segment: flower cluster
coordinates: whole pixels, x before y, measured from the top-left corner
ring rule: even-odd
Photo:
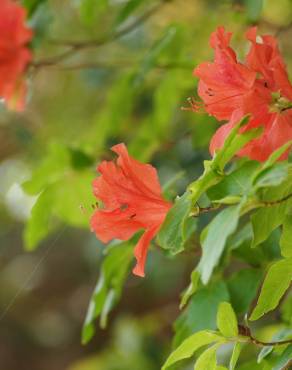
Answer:
[[[171,205],[162,198],[162,193],[156,170],[150,164],[143,164],[130,157],[124,144],[118,144],[111,149],[119,155],[116,163],[110,161],[104,161],[97,167],[101,175],[94,180],[93,187],[95,196],[103,202],[103,208],[96,210],[91,219],[91,227],[101,241],[105,243],[113,239],[127,240],[139,230],[144,229],[145,231],[136,245],[134,253],[137,261],[137,263],[133,271],[137,276],[144,276],[144,268],[148,249],[151,241],[158,232]]]
[[[251,141],[242,149],[237,154],[254,160],[265,161],[271,153],[292,139],[292,87],[288,79],[286,68],[278,48],[276,40],[271,36],[262,36],[258,42],[257,30],[254,26],[247,33],[247,38],[251,43],[251,47],[244,63],[239,62],[234,51],[230,46],[230,42],[232,34],[225,31],[224,27],[220,27],[211,36],[211,46],[215,52],[215,59],[213,63],[209,62],[202,63],[194,70],[194,74],[200,78],[198,92],[203,102],[204,109],[211,115],[220,120],[229,121],[219,128],[213,137],[210,144],[210,150],[212,154],[222,146],[230,131],[244,115],[250,114],[250,118],[243,131],[262,126],[264,131],[260,137]],[[130,157],[124,144],[118,144],[111,149],[119,155],[117,163],[104,161],[99,165],[98,170],[101,174],[94,182],[94,195],[103,202],[103,207],[96,210],[91,219],[91,227],[101,241],[108,242],[114,238],[126,240],[141,229],[145,230],[135,249],[135,255],[137,262],[133,272],[137,275],[144,276],[144,269],[147,252],[150,242],[158,232],[171,205],[162,198],[161,190],[156,171],[151,165],[139,163]],[[198,110],[203,106],[193,102],[193,109]],[[280,159],[286,159],[288,155],[287,150]]]
[[[26,14],[25,9],[14,1],[10,0],[1,0],[0,5],[0,98],[4,99],[7,106],[11,109],[22,110],[24,106],[26,93],[26,84],[24,78],[24,73],[32,57],[31,53],[27,46],[33,35],[32,30],[31,30],[25,26]]]
[[[195,76],[199,77],[198,93],[203,101],[204,110],[219,120],[227,120],[228,122],[220,127],[212,138],[210,145],[211,155],[223,145],[226,137],[234,125],[246,114],[250,114],[251,118],[244,130],[248,130],[259,126],[263,126],[263,135],[247,144],[237,155],[246,156],[257,161],[265,161],[273,151],[292,139],[292,87],[289,81],[285,65],[278,48],[277,42],[274,37],[266,35],[258,38],[256,27],[249,29],[246,35],[251,44],[251,48],[247,55],[244,63],[239,62],[234,51],[230,46],[231,33],[225,31],[224,27],[220,27],[212,34],[210,43],[215,52],[214,62],[205,62],[199,65],[194,71]],[[281,159],[287,158],[289,152],[285,152]],[[198,110],[198,104],[193,107]]]

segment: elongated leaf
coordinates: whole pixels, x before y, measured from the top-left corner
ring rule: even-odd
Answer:
[[[229,365],[229,370],[234,370],[238,360],[240,354],[242,349],[242,344],[240,342],[236,342],[234,346],[232,354]]]
[[[158,235],[158,242],[164,249],[168,250],[175,255],[183,250],[183,245],[186,239],[185,230],[184,225],[186,220],[190,213],[192,204],[191,202],[190,195],[187,191],[184,195],[176,200],[175,204],[168,213],[160,231]]]
[[[32,175],[31,179],[22,184],[23,189],[29,194],[37,194],[41,192],[47,186],[54,183],[59,179],[63,177],[65,170],[70,167],[70,153],[68,149],[59,143],[51,143],[48,148],[48,152],[40,164],[36,168]]]
[[[202,256],[198,266],[198,270],[201,274],[202,283],[207,284],[216,265],[218,264],[225,247],[227,239],[236,229],[240,215],[241,208],[241,204],[229,207],[220,212],[212,221],[207,227],[206,235],[202,243]]]
[[[261,169],[256,176],[260,174],[263,171],[275,164],[278,159],[289,149],[290,149],[292,144],[292,140],[290,140],[281,147],[274,151],[264,163]],[[257,178],[253,179],[256,180],[256,179]]]
[[[239,150],[245,146],[248,142],[257,137],[262,133],[262,129],[255,129],[249,130],[241,134],[238,133],[241,127],[242,127],[249,121],[249,115],[241,119],[238,124],[234,126],[229,135],[226,139],[223,146],[216,154],[213,160],[213,165],[216,169],[217,166],[222,171],[226,165],[234,156]]]
[[[251,21],[257,21],[259,18],[262,10],[263,4],[263,0],[245,0],[247,11],[248,16]]]
[[[272,232],[274,230],[283,223],[285,216],[285,204],[283,205],[276,205],[270,208],[263,208],[254,213],[251,217],[252,224],[253,228],[254,238],[253,237],[252,247],[255,247],[267,239]]]
[[[195,364],[194,370],[216,370],[217,366],[216,359],[216,352],[220,344],[216,344],[206,350],[200,355]]]
[[[254,189],[258,189],[266,187],[270,187],[279,185],[287,178],[289,171],[290,164],[282,162],[283,163],[278,163],[275,165],[263,171],[257,176],[256,181],[256,183],[254,180]]]
[[[145,76],[151,69],[155,64],[159,56],[168,48],[172,41],[175,37],[177,33],[177,26],[171,25],[164,30],[163,34],[152,46],[149,50],[143,61],[137,74],[134,79],[133,84],[135,86],[139,86],[143,81]]]
[[[228,338],[229,337],[236,337],[238,334],[238,325],[236,316],[230,303],[226,302],[221,302],[223,303],[220,303],[217,315],[217,326],[222,335]]]
[[[292,363],[292,344],[290,344],[283,352],[279,357],[276,362],[273,366],[272,370],[281,370],[285,368],[289,369],[286,367],[287,365]]]
[[[219,305],[222,301],[229,301],[229,294],[226,286],[222,281],[202,288],[197,291],[196,294],[191,297],[188,304],[175,323],[175,337],[173,343],[174,347],[176,347],[183,342],[182,341],[195,332],[202,330],[216,330],[216,318]]]
[[[256,306],[251,315],[250,320],[257,320],[266,313],[276,308],[281,298],[290,285],[292,277],[292,258],[281,260],[272,265],[269,270],[264,281],[262,289]]]
[[[280,244],[281,252],[282,256],[287,258],[292,257],[292,215],[287,215],[284,220],[283,225],[282,236],[281,234]]]
[[[28,221],[25,228],[24,233],[24,244],[26,249],[30,251],[34,250],[37,246],[39,242],[47,236],[51,230],[52,225],[51,225],[50,221],[52,210],[54,203],[55,192],[52,186],[42,192],[39,196],[31,211],[31,216]]]
[[[194,270],[191,275],[191,281],[185,292],[183,293],[180,305],[180,309],[182,309],[187,303],[190,298],[196,291],[198,286],[200,275],[198,271],[196,270]]]
[[[238,168],[229,174],[225,176],[223,180],[219,183],[207,191],[208,196],[213,200],[219,200],[228,196],[235,196],[247,194],[251,187],[252,183],[252,179],[254,172],[259,168],[259,163],[255,161],[248,161]]]
[[[118,14],[114,22],[114,26],[116,27],[118,26],[126,20],[143,2],[143,0],[130,0],[126,2],[126,3],[122,8]]]
[[[101,326],[105,327],[107,320],[107,316],[120,297],[122,290],[133,256],[133,246],[129,241],[115,246],[110,249],[102,264],[100,276],[90,302],[82,331],[82,343],[85,344],[92,338],[95,332],[94,321],[101,314]]]
[[[273,336],[271,341],[274,342],[278,341],[282,341],[290,338],[291,336],[292,338],[292,329],[289,329],[285,328],[283,329],[282,329],[274,335]],[[263,359],[272,352],[275,347],[273,346],[265,346],[260,352],[257,359],[258,363],[262,362]]]
[[[261,270],[251,269],[242,269],[231,276],[230,280],[227,281],[228,289],[230,294],[231,302],[233,308],[237,314],[242,314],[246,313],[250,305],[256,296],[257,291],[260,285],[261,280],[263,275]],[[245,247],[249,248],[249,244]]]
[[[189,358],[200,348],[208,344],[215,342],[223,341],[223,338],[218,334],[208,331],[200,331],[192,335],[182,342],[182,344],[173,352],[171,354],[166,361],[162,368],[164,370],[175,363],[183,359]]]

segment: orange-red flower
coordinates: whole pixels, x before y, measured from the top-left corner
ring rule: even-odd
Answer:
[[[130,157],[125,144],[118,144],[111,148],[119,156],[116,163],[112,161],[104,161],[98,166],[97,170],[101,175],[94,180],[93,185],[94,194],[98,199],[102,201],[103,207],[96,210],[91,219],[91,228],[96,234],[97,238],[106,243],[113,239],[127,240],[133,236],[139,230],[144,229],[145,231],[136,245],[134,252],[137,262],[135,267],[133,273],[139,276],[144,276],[144,268],[148,249],[151,241],[158,232],[160,227],[163,222],[171,204],[163,199],[161,188],[158,178],[156,169],[150,165],[141,163]]]
[[[32,30],[31,30],[25,26],[26,14],[25,9],[14,1],[10,0],[1,0],[0,5],[0,98],[4,99],[7,106],[12,109],[22,110],[24,106],[26,91],[26,84],[24,78],[24,73],[32,57],[31,53],[27,46],[33,35]]]
[[[234,51],[230,48],[229,44],[231,37],[231,33],[226,33],[223,27],[219,27],[211,36],[211,45],[215,51],[215,58],[214,63],[203,63],[194,70],[194,74],[200,78],[198,92],[204,103],[204,107],[207,112],[220,120],[228,120],[229,122],[220,127],[212,138],[210,145],[210,150],[212,154],[223,145],[226,137],[234,125],[246,114],[251,114],[251,118],[244,130],[262,126],[264,130],[262,136],[247,144],[237,155],[242,156],[247,156],[251,159],[262,161],[266,160],[272,152],[292,139],[292,87],[289,81],[285,65],[274,37],[265,35],[258,42],[256,34],[256,27],[251,28],[247,33],[247,39],[253,43],[244,63],[239,62]],[[280,159],[288,158],[287,151]]]

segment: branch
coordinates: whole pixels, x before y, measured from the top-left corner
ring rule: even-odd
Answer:
[[[199,211],[195,214],[193,216],[197,217],[202,213],[206,213],[216,211],[228,205],[226,204],[219,204],[216,206],[212,205],[208,207],[200,207],[197,203],[198,209]],[[286,196],[280,199],[273,201],[260,201],[259,206],[260,207],[271,207],[279,204],[286,201],[291,198],[292,198],[292,193],[291,193]],[[239,201],[238,203],[234,203],[233,205],[239,204]]]
[[[144,23],[153,15],[165,4],[174,0],[159,0],[161,1],[154,5],[143,14],[131,23],[117,31],[111,33],[99,39],[92,40],[76,41],[54,41],[54,43],[60,45],[69,47],[69,49],[57,55],[41,60],[32,63],[31,65],[35,68],[39,68],[54,65],[70,57],[74,54],[88,48],[99,47],[114,41],[120,38],[125,35],[130,33],[140,26]]]
[[[292,197],[292,193],[291,193],[286,196],[278,200],[272,201],[262,201],[263,206],[268,207],[270,207],[281,203],[284,202]]]
[[[281,345],[290,344],[292,343],[292,339],[285,340],[283,341],[265,342],[257,339],[253,336],[249,327],[248,326],[238,325],[239,333],[240,334],[248,338],[250,342],[258,346],[264,347],[267,346],[277,346]]]

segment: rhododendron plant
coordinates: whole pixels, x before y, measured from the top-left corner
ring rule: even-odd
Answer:
[[[7,106],[11,109],[22,110],[24,107],[27,89],[24,74],[32,58],[31,52],[27,46],[31,39],[33,34],[32,30],[25,25],[26,17],[26,11],[23,7],[12,0],[1,0],[0,5],[0,98],[4,99]]]
[[[217,31],[212,34],[210,43],[215,52],[215,59],[213,63],[206,62],[201,64],[194,70],[194,74],[200,78],[198,92],[203,101],[205,110],[219,120],[228,120],[229,122],[218,129],[210,143],[210,150],[212,154],[222,146],[229,132],[242,117],[247,114],[251,115],[250,121],[242,131],[248,130],[260,126],[264,128],[261,136],[248,144],[236,154],[260,161],[265,161],[273,151],[279,148],[292,138],[292,87],[288,79],[286,68],[274,37],[270,36],[263,36],[257,42],[256,27],[251,28],[246,35],[252,46],[243,64],[238,60],[234,51],[230,46],[231,33],[225,31],[224,27],[218,27]],[[280,159],[287,159],[288,151],[282,155]]]
[[[118,144],[111,148],[118,156],[117,163],[104,161],[98,166],[98,172],[102,175],[93,181],[94,194],[98,200],[102,200],[102,208],[96,210],[91,219],[91,227],[99,239],[105,243],[113,239],[128,240],[139,230],[144,229],[144,233],[141,237],[136,246],[134,251],[137,263],[133,271],[137,276],[144,276],[144,271],[147,254],[150,243],[157,233],[167,213],[171,206],[171,204],[163,199],[162,192],[156,170],[151,165],[141,163],[130,157],[125,144]]]
[[[0,158],[5,160],[0,166],[0,232],[1,258],[0,321],[3,334],[0,338],[1,369],[162,370],[289,370],[292,365],[292,298],[291,291],[292,269],[292,157],[292,88],[288,72],[292,67],[292,15],[291,0],[205,0],[102,0],[0,0],[0,101],[11,110],[23,110],[22,115],[0,108]],[[80,350],[80,330],[82,344],[88,343],[96,333],[98,319],[100,329],[106,328],[114,309],[114,319],[107,335],[99,333],[91,349]],[[196,98],[189,98],[191,107],[181,109],[195,83],[197,87]],[[33,253],[24,256],[19,249],[20,232],[25,249]],[[267,3],[273,3],[277,11],[267,18]],[[286,2],[287,16],[277,13]],[[28,94],[32,99],[29,109],[25,110]],[[28,93],[28,78],[30,88],[38,93]],[[87,314],[83,306],[88,300]],[[90,285],[96,276],[96,286]]]

